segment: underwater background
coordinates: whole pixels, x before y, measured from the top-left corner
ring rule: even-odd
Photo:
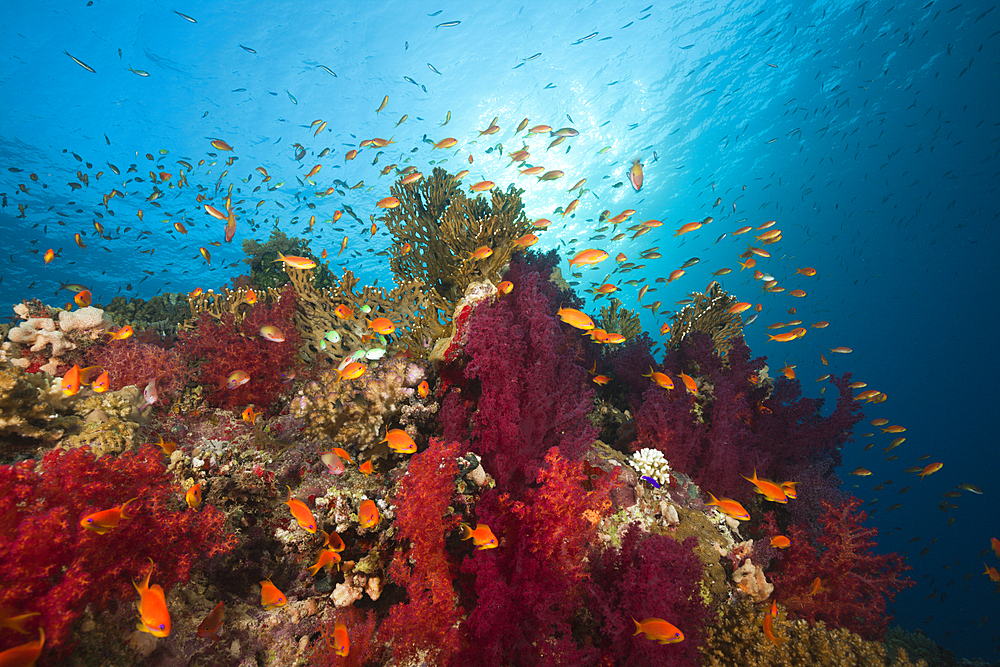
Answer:
[[[468,171],[461,188],[485,181],[520,188],[527,220],[551,219],[531,251],[557,251],[560,271],[595,320],[611,298],[592,289],[608,283],[656,344],[651,357],[662,364],[681,301],[716,280],[736,301],[763,306],[740,314],[750,357],[766,356],[771,379],[791,365],[806,397],[826,397],[823,416],[831,416],[838,391],[820,376],[846,373],[889,398],[867,403],[850,440],[839,444],[841,490],[860,498],[880,553],[900,552],[916,585],[900,589],[887,610],[905,630],[921,632],[960,658],[996,661],[1000,641],[994,609],[999,588],[987,569],[1000,565],[989,545],[998,534],[993,501],[1000,492],[994,428],[998,323],[995,293],[1000,139],[1000,98],[995,94],[1000,47],[1000,13],[989,2],[825,2],[295,3],[29,2],[13,1],[0,28],[0,225],[5,239],[0,271],[0,302],[12,307],[30,299],[74,311],[72,283],[89,289],[94,306],[177,293],[184,311],[189,292],[247,287],[246,238],[266,244],[274,229],[308,242],[308,254],[328,266],[334,284],[346,266],[363,285],[391,288],[406,237],[385,222],[403,209],[379,207],[410,164],[431,180],[433,167]],[[769,324],[801,319],[809,333],[786,341],[769,339]],[[610,253],[593,267],[568,265],[585,248]],[[772,219],[781,239],[765,245],[752,238]],[[536,165],[565,173],[549,181],[517,172]],[[585,366],[614,375],[607,357],[588,353]],[[906,427],[902,445],[870,421]],[[278,266],[258,254],[255,270],[282,274]],[[905,470],[936,462],[944,465],[921,478]],[[227,214],[237,222],[233,242],[224,239]],[[272,501],[296,492],[279,479]],[[637,159],[643,170],[640,189],[628,173]],[[275,285],[273,275],[249,285],[262,292]],[[392,140],[385,146],[358,147],[373,136]],[[524,146],[532,153],[523,163],[508,156]],[[614,225],[607,220],[627,208],[636,212]],[[237,416],[249,404],[222,400]],[[560,127],[576,130],[554,147]],[[787,292],[764,290],[770,276]],[[527,129],[541,123],[551,127],[530,137]],[[672,391],[684,392],[677,367]],[[19,643],[11,633],[0,650]],[[455,137],[454,148],[432,145]],[[676,235],[691,221],[703,226]]]

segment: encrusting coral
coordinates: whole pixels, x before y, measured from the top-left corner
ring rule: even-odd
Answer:
[[[405,428],[413,438],[417,433],[416,424],[437,411],[437,405],[428,399],[421,399],[414,388],[426,377],[424,368],[411,360],[393,358],[371,365],[361,377],[353,380],[340,380],[336,370],[323,371],[315,381],[309,382],[291,402],[290,415],[306,420],[304,435],[309,438],[330,440],[357,447],[361,451],[372,451],[379,456],[385,456],[389,451],[385,445],[379,446],[387,428]]]
[[[765,637],[760,624],[764,612],[755,612],[752,603],[741,601],[729,606],[708,628],[706,643],[702,650],[704,667],[800,667],[806,665],[821,665],[835,667],[915,667],[902,649],[890,662],[883,643],[865,640],[851,631],[841,628],[829,628],[821,621],[812,626],[805,620],[784,621],[782,612],[772,622],[772,631],[781,646],[775,645]],[[916,662],[916,667],[926,666],[924,660]]]
[[[470,200],[462,190],[460,181],[440,167],[435,167],[431,176],[407,185],[397,182],[391,187],[391,194],[400,202],[399,206],[387,210],[381,219],[396,241],[391,250],[391,266],[398,285],[420,281],[439,298],[433,304],[444,318],[450,314],[470,283],[485,280],[497,283],[517,246],[512,243],[531,229],[525,214],[520,190],[510,184],[506,192],[494,187],[489,194],[489,201],[480,195]],[[473,253],[484,246],[492,250],[492,254],[480,259],[472,258]]]
[[[76,311],[56,311],[35,303],[24,302],[14,307],[15,313],[25,321],[8,331],[9,340],[20,345],[21,357],[13,350],[7,351],[6,355],[11,363],[23,369],[32,371],[39,370],[56,376],[61,365],[65,365],[63,357],[66,353],[99,339],[110,323],[103,310],[93,307],[82,308]]]
[[[58,414],[55,406],[45,399],[49,394],[48,389],[40,386],[45,384],[33,376],[25,374],[15,367],[0,366],[0,459],[7,459],[10,453],[58,440],[63,434],[68,425],[78,420]]]

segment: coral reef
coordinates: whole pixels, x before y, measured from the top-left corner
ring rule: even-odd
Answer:
[[[509,262],[516,247],[512,242],[531,229],[520,196],[523,191],[510,185],[505,192],[496,187],[490,191],[488,200],[481,195],[471,199],[462,191],[460,181],[440,167],[435,167],[431,176],[410,184],[394,183],[390,192],[400,202],[399,206],[387,210],[381,219],[396,241],[391,250],[391,265],[397,284],[404,285],[420,282],[444,301],[432,304],[447,316],[472,282],[487,280],[496,283],[500,282],[503,268]],[[484,245],[492,250],[492,255],[481,259],[472,258],[473,252]]]
[[[389,453],[387,446],[380,443],[388,428],[404,428],[411,437],[419,437],[417,426],[424,425],[437,409],[437,404],[429,397],[423,400],[414,389],[426,376],[426,371],[420,363],[402,358],[392,358],[371,364],[361,377],[351,380],[341,380],[336,370],[322,371],[316,379],[308,382],[291,402],[290,415],[305,420],[304,434],[309,438],[348,444],[363,452],[383,457]]]
[[[712,281],[704,293],[694,292],[689,294],[692,302],[673,314],[670,335],[666,344],[667,348],[676,349],[685,338],[695,332],[707,333],[712,338],[715,348],[723,358],[727,357],[731,339],[742,334],[742,319],[739,314],[727,312],[738,300],[730,294],[725,292],[717,281]]]
[[[221,320],[224,314],[231,315],[234,323],[238,326],[242,324],[247,315],[254,309],[255,305],[267,302],[276,302],[280,299],[282,294],[281,290],[274,288],[252,290],[247,287],[242,287],[231,290],[223,286],[220,294],[215,294],[213,290],[209,290],[196,295],[188,295],[187,300],[191,317],[197,319],[203,312],[210,315],[217,320]]]
[[[785,605],[791,615],[813,622],[819,620],[850,630],[867,639],[881,639],[891,618],[887,613],[887,606],[899,591],[916,583],[901,575],[910,568],[899,553],[877,554],[873,552],[877,528],[862,526],[868,514],[858,510],[862,500],[850,497],[838,507],[824,502],[825,511],[815,529],[795,524],[780,529],[769,515],[765,528],[768,534],[783,533],[792,542],[772,566],[770,573],[776,590],[776,599]],[[810,592],[816,577],[821,577],[822,585],[818,592]]]
[[[79,419],[61,414],[59,410],[66,411],[71,403],[76,401],[75,397],[66,397],[57,387],[55,393],[51,392],[51,378],[24,374],[19,368],[0,364],[0,461],[10,462],[15,455],[22,454],[43,444],[50,444],[59,440],[68,428],[79,426]],[[51,395],[56,401],[56,405],[47,400]]]
[[[13,308],[24,321],[8,332],[8,340],[19,345],[19,350],[6,350],[5,355],[12,364],[30,372],[41,371],[57,376],[60,366],[68,365],[63,356],[79,347],[85,348],[101,337],[110,322],[101,309],[88,307],[75,311],[55,311],[46,307],[25,302]]]
[[[87,448],[49,452],[41,462],[41,471],[36,471],[33,461],[0,468],[0,530],[0,604],[22,613],[40,612],[30,625],[46,629],[45,655],[50,661],[66,654],[72,643],[71,628],[88,604],[99,610],[136,596],[131,582],[148,572],[153,559],[153,580],[167,590],[176,583],[188,581],[194,568],[235,547],[235,539],[222,533],[223,514],[209,506],[198,512],[183,512],[180,495],[168,477],[158,449],[148,446],[137,452],[97,459]],[[81,527],[78,522],[91,513],[121,505],[132,498],[127,514],[110,535],[98,535]]]
[[[762,613],[755,612],[751,603],[744,601],[727,606],[708,629],[702,664],[706,667],[800,667],[806,665],[823,665],[834,667],[915,667],[903,650],[899,650],[890,661],[885,646],[879,642],[867,641],[857,634],[842,628],[829,628],[821,621],[812,626],[805,620],[784,621],[781,612],[773,624],[773,631],[781,646],[776,646],[766,638],[759,624]],[[926,663],[921,660],[916,663],[916,667],[926,667]]]
[[[258,303],[238,326],[232,314],[224,313],[218,322],[206,312],[201,314],[194,329],[180,333],[178,349],[189,365],[194,367],[197,380],[203,387],[205,399],[213,406],[232,408],[249,404],[265,408],[271,406],[285,387],[286,377],[295,370],[299,337],[292,323],[295,304],[295,294],[291,287],[287,287],[275,303]],[[260,328],[265,325],[277,326],[284,334],[285,340],[281,342],[271,342],[261,337]],[[233,388],[227,388],[227,380],[236,370],[247,373],[249,381]]]
[[[136,297],[116,296],[107,304],[102,307],[117,325],[130,324],[137,333],[143,330],[150,329],[161,335],[171,336],[175,334],[179,326],[191,317],[187,294],[163,293],[152,297],[148,300]]]
[[[288,282],[288,277],[281,262],[277,261],[279,253],[288,256],[303,256],[314,260],[318,267],[316,288],[320,289],[335,282],[326,262],[322,262],[320,257],[309,249],[309,241],[295,237],[290,237],[280,230],[276,228],[271,230],[268,240],[262,244],[249,236],[243,239],[242,248],[246,256],[243,261],[250,266],[250,284],[261,289],[279,288]]]

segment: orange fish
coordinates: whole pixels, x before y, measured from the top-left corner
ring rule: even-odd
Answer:
[[[517,239],[512,242],[516,246],[525,248],[531,246],[535,244],[539,241],[539,237],[535,234],[529,232],[523,235]]]
[[[312,576],[316,576],[320,569],[326,568],[329,570],[336,566],[339,571],[341,559],[340,554],[331,549],[324,549],[321,552],[316,563],[307,569]]]
[[[818,577],[813,580],[810,590],[807,592],[807,596],[812,596],[816,594],[825,590],[822,586],[822,580]]]
[[[346,626],[343,622],[336,622],[334,629],[334,648],[336,656],[347,656],[349,653],[349,639]]]
[[[365,462],[359,466],[359,471],[366,475],[366,476],[370,475],[374,471],[373,468],[372,460],[370,459]]]
[[[303,180],[307,180],[311,178],[318,173],[321,169],[321,165],[317,164],[306,174]]]
[[[669,323],[665,323],[661,326],[660,331],[660,335],[665,335],[670,332],[671,328]]]
[[[470,259],[481,260],[487,258],[493,254],[492,249],[486,246],[480,246],[474,251],[470,254]]]
[[[371,528],[377,526],[380,520],[380,516],[374,501],[370,499],[366,499],[359,505],[358,520],[362,528]]]
[[[679,278],[685,274],[685,271],[682,269],[677,269],[672,271],[669,276],[666,282],[669,283]]]
[[[252,305],[256,303],[258,299],[257,293],[252,289],[248,288],[245,295],[245,298],[248,303]]]
[[[804,275],[808,277],[816,276],[817,272],[816,269],[811,267],[805,267],[796,269],[795,273]]]
[[[397,198],[393,196],[389,196],[382,199],[377,203],[377,207],[385,209],[392,209],[400,206],[400,202]]]
[[[609,255],[606,251],[597,249],[587,249],[577,253],[569,263],[569,267],[589,265],[593,265],[605,260]]]
[[[763,630],[765,637],[778,647],[788,639],[786,638],[778,637],[773,634],[773,621],[777,614],[776,603],[772,601],[771,607],[765,615],[763,622]]]
[[[569,324],[575,328],[587,331],[594,329],[595,325],[593,321],[590,317],[578,310],[574,309],[560,307],[557,314],[563,322]]]
[[[387,442],[390,449],[399,453],[408,454],[416,452],[417,448],[416,444],[410,436],[403,429],[392,429],[387,431],[386,435],[381,442]]]
[[[157,444],[168,457],[176,450],[176,444],[171,441],[164,441],[161,435],[158,435],[159,442]]]
[[[983,574],[988,575],[992,581],[996,582],[1000,582],[1000,574],[995,567],[988,566],[984,563],[985,570]]]
[[[191,486],[186,493],[185,499],[190,509],[196,509],[200,504],[202,500],[202,491],[201,484],[198,483]]]
[[[261,603],[265,610],[270,610],[287,605],[287,600],[283,593],[269,579],[259,582],[262,588],[261,593]]]
[[[772,335],[769,333],[768,338],[769,341],[773,340],[779,342],[786,342],[797,339],[799,335],[794,332],[788,332],[784,333]]]
[[[13,615],[13,610],[4,606],[0,606],[0,629],[5,628],[24,634],[29,634],[29,632],[25,627],[27,621],[36,616],[40,616],[40,612],[32,612],[19,615]],[[0,661],[0,665],[4,664]]]
[[[674,233],[674,237],[676,237],[699,229],[703,226],[703,222],[697,221],[685,224]]]
[[[571,213],[578,207],[579,203],[579,198],[573,200],[566,206],[561,215],[562,218],[564,218]]]
[[[479,524],[473,530],[468,524],[460,523],[461,535],[462,540],[472,539],[474,545],[480,550],[495,548],[498,546],[498,541],[487,525]]]
[[[448,137],[434,144],[434,149],[445,149],[450,148],[454,146],[458,143],[457,139]]]
[[[727,309],[726,313],[736,314],[747,310],[751,308],[752,304],[748,302],[742,302],[734,304]]]
[[[254,425],[262,413],[253,411],[253,406],[248,406],[242,414],[242,419],[252,425]]]
[[[508,294],[512,291],[513,287],[513,283],[509,281],[502,281],[497,287],[498,292],[504,294]]]
[[[81,380],[80,376],[81,370],[78,365],[74,364],[72,368],[61,378],[61,385],[63,393],[68,396],[72,396],[79,392],[81,384]]]
[[[731,517],[742,521],[746,521],[750,519],[749,512],[738,502],[729,498],[717,499],[710,492],[709,495],[712,501],[704,504],[708,506],[717,506],[721,512]]]
[[[755,470],[752,478],[742,477],[756,486],[757,492],[765,496],[765,498],[773,502],[782,503],[787,503],[787,497],[779,485],[767,479],[759,479],[756,475]]]
[[[273,262],[283,262],[288,266],[302,270],[312,269],[316,266],[316,262],[310,258],[298,256],[284,256],[279,252],[278,259]]]
[[[665,644],[677,643],[683,641],[684,635],[680,630],[670,623],[662,619],[652,618],[647,618],[640,622],[632,618],[636,626],[636,630],[633,636],[643,634],[645,638]]]
[[[482,192],[487,191],[495,187],[495,183],[492,181],[486,180],[477,183],[471,186],[470,190],[474,192]]]
[[[149,633],[157,637],[165,637],[170,634],[171,624],[169,613],[165,601],[165,596],[161,586],[157,584],[149,585],[151,575],[153,569],[152,565],[142,586],[132,582],[140,596],[140,600],[137,604],[138,614],[140,621],[136,626],[140,631]]]
[[[894,425],[880,429],[884,433],[889,433],[894,434],[903,432],[907,431],[905,427],[898,425]]]
[[[682,381],[688,391],[694,394],[698,393],[697,385],[694,379],[682,372],[680,375]]]
[[[362,376],[366,371],[366,366],[358,361],[354,361],[346,365],[343,369],[339,370],[339,379],[345,379],[352,380]]]
[[[199,247],[199,251],[208,264],[212,263],[211,262],[211,253],[204,247]]]
[[[345,162],[348,161],[352,160],[356,158],[358,154],[358,151],[352,149],[345,154]]]
[[[284,501],[284,504],[288,505],[293,516],[301,527],[310,533],[315,533],[317,529],[315,520],[309,508],[300,500],[291,498],[291,487],[287,485],[289,496],[288,500]]]
[[[379,334],[388,335],[392,334],[395,330],[395,324],[391,322],[388,318],[383,317],[379,317],[372,320],[368,323],[369,328]]]
[[[595,383],[601,386],[607,385],[610,380],[609,376],[602,375],[597,375],[591,380]]]
[[[931,474],[939,470],[943,467],[943,463],[939,462],[935,462],[928,465],[924,467],[918,475],[922,479],[926,476]]]
[[[127,519],[132,517],[126,514],[126,509],[127,505],[138,499],[132,498],[121,505],[110,509],[93,513],[83,518],[80,522],[80,526],[97,534],[103,535],[109,532],[118,526],[122,518]]]
[[[334,313],[338,318],[343,319],[349,319],[354,317],[354,313],[352,309],[345,304],[340,304],[335,308]]]
[[[417,388],[418,394],[421,398],[425,398],[429,395],[429,391],[430,391],[428,382],[425,380],[419,384]]]
[[[224,602],[220,601],[198,627],[197,632],[198,636],[204,638],[210,638],[216,641],[221,641],[221,637],[216,633],[221,629],[222,625],[225,607]]]
[[[213,140],[211,143],[212,146],[219,150],[224,151],[233,151],[232,147],[226,142],[222,140]]]
[[[31,641],[5,650],[0,653],[0,666],[7,667],[34,667],[34,666],[42,651],[45,640],[44,629],[40,627],[39,630],[40,635],[38,640]]]
[[[838,347],[834,348],[830,348],[831,352],[842,354],[848,354],[854,351],[850,348],[846,347]]]
[[[654,371],[651,366],[649,374],[643,374],[643,377],[649,377],[661,388],[669,390],[675,388],[672,379],[664,373]]]
[[[780,370],[781,373],[784,374],[787,379],[795,379],[796,375],[794,369],[797,367],[786,364]]]
[[[770,541],[770,546],[781,549],[788,548],[791,544],[790,539],[782,535],[774,536]]]
[[[43,258],[46,265],[53,260],[55,255],[54,251],[50,247],[45,253]]]
[[[86,246],[83,242],[80,232],[76,233],[74,238],[76,243],[81,249],[85,249],[87,247]]]
[[[1000,558],[1000,541],[996,538],[991,538],[991,546],[995,554]]]
[[[797,482],[788,481],[780,483],[781,489],[789,500],[797,498],[797,492],[794,487],[799,483]]]
[[[123,340],[129,337],[133,334],[133,330],[131,326],[127,325],[120,328],[117,332],[113,331],[106,332],[111,336],[111,340]]]
[[[869,476],[873,473],[871,471],[862,467],[858,467],[849,474],[857,476]]]

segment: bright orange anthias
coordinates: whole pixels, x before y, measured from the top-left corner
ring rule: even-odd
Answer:
[[[284,501],[284,504],[288,505],[293,516],[301,527],[310,533],[315,533],[317,529],[316,521],[310,510],[303,501],[292,498],[290,486],[286,485],[289,493],[288,500]]]
[[[758,478],[755,470],[752,478],[743,477],[748,481],[755,485],[757,492],[765,496],[766,499],[778,503],[786,503],[788,499],[781,486],[769,480]]]

